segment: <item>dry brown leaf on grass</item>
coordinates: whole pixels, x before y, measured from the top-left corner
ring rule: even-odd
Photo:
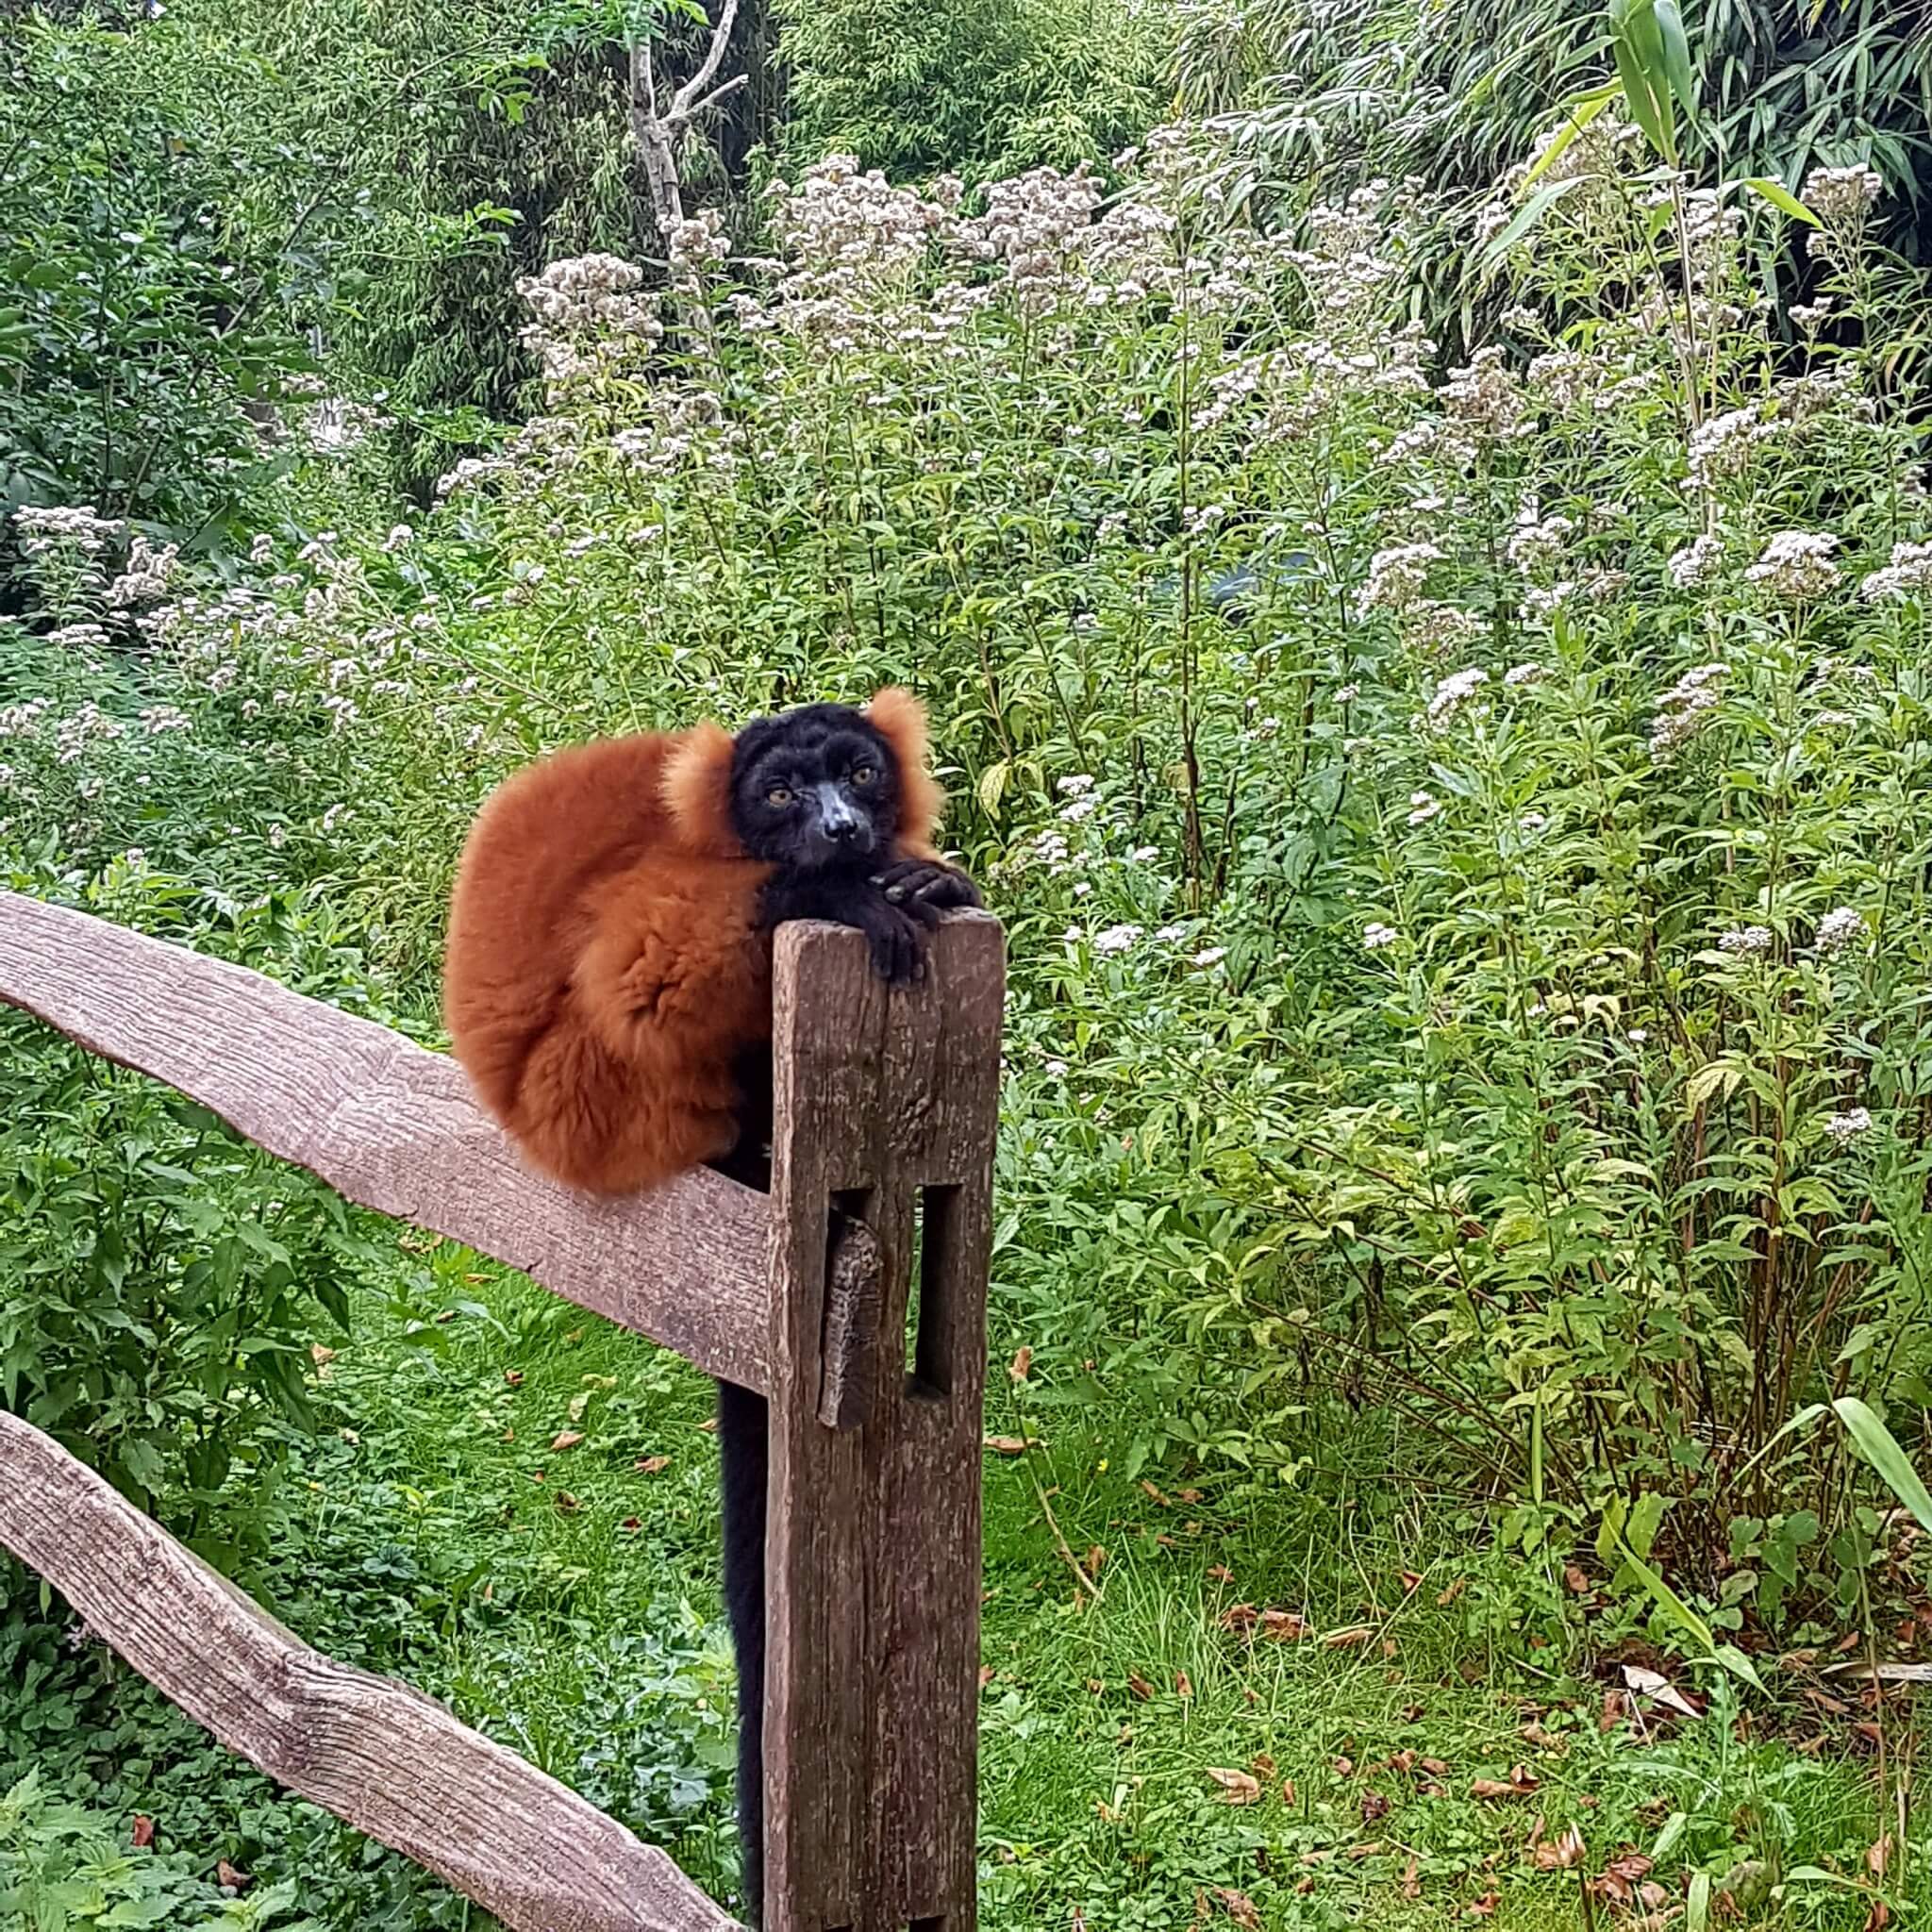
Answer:
[[[1155,1695],[1155,1686],[1138,1673],[1130,1673],[1128,1679],[1129,1690],[1136,1699],[1146,1702]]]
[[[1391,1807],[1391,1802],[1387,1796],[1371,1789],[1362,1794],[1360,1807],[1362,1821],[1365,1825],[1374,1824],[1388,1815]]]
[[[137,1849],[151,1846],[155,1836],[155,1821],[146,1815],[137,1815],[133,1821],[132,1844]]]
[[[1366,1624],[1358,1624],[1324,1634],[1320,1640],[1322,1646],[1330,1648],[1352,1647],[1367,1642],[1374,1634],[1374,1627]]]
[[[1693,1719],[1701,1717],[1702,1711],[1660,1674],[1639,1665],[1624,1664],[1622,1674],[1627,1688],[1649,1698],[1662,1707]]]
[[[1217,1888],[1215,1894],[1230,1920],[1244,1932],[1262,1932],[1262,1922],[1257,1909],[1251,1899],[1240,1890],[1229,1888]]]
[[[1564,1576],[1566,1586],[1573,1595],[1582,1596],[1589,1593],[1592,1587],[1591,1580],[1579,1566],[1573,1563],[1565,1566]]]
[[[978,1674],[978,1685],[980,1690],[984,1690],[991,1682],[994,1675],[994,1667],[988,1665],[983,1665],[980,1669]]]
[[[1411,1856],[1402,1875],[1399,1888],[1401,1897],[1407,1902],[1416,1902],[1421,1899],[1422,1890],[1419,1875],[1419,1860]]]
[[[639,1459],[634,1465],[635,1472],[646,1474],[655,1474],[669,1467],[672,1459],[668,1455],[660,1455]]]
[[[1107,1558],[1107,1554],[1103,1547],[1097,1544],[1090,1545],[1083,1566],[1088,1575],[1096,1578]]]
[[[1013,1456],[1024,1455],[1027,1446],[1026,1440],[1007,1436],[990,1436],[985,1439],[985,1446],[1001,1455]]]
[[[1539,1788],[1540,1780],[1520,1763],[1511,1769],[1507,1780],[1477,1778],[1472,1782],[1471,1795],[1476,1799],[1491,1800],[1520,1799],[1532,1795]]]
[[[1298,1799],[1296,1787],[1293,1780],[1290,1778],[1283,1781],[1280,1796],[1283,1805],[1291,1808],[1297,1807]]]
[[[246,1889],[253,1881],[252,1876],[237,1868],[225,1858],[220,1858],[217,1863],[216,1874],[218,1886],[239,1892]]]
[[[1009,1366],[1009,1376],[1016,1383],[1025,1381],[1029,1375],[1033,1353],[1030,1345],[1023,1345],[1015,1354]]]
[[[1531,1852],[1537,1869],[1545,1872],[1574,1869],[1583,1862],[1587,1850],[1580,1830],[1573,1824],[1556,1840],[1544,1838],[1540,1820],[1538,1828],[1532,1835]]]
[[[1224,1804],[1234,1806],[1247,1806],[1257,1802],[1262,1794],[1259,1781],[1247,1772],[1232,1769],[1208,1767],[1206,1775],[1222,1789]]]
[[[1437,1596],[1437,1607],[1447,1607],[1453,1605],[1464,1592],[1468,1587],[1467,1578],[1457,1578]]]
[[[1474,1919],[1486,1919],[1493,1916],[1500,1903],[1500,1894],[1492,1890],[1482,1895],[1465,1907],[1465,1916]]]
[[[1235,1580],[1233,1572],[1224,1565],[1217,1564],[1210,1567],[1207,1573],[1210,1579],[1231,1585]]]
[[[1889,1907],[1883,1900],[1874,1901],[1862,1932],[1886,1932],[1890,1924],[1890,1915]]]
[[[551,1441],[550,1450],[554,1453],[559,1453],[573,1448],[582,1442],[585,1439],[582,1433],[569,1430],[558,1432]]]
[[[1601,1897],[1619,1906],[1633,1907],[1640,1902],[1640,1890],[1653,1869],[1653,1859],[1632,1847],[1627,1847],[1609,1860],[1602,1874],[1591,1883],[1591,1890]]]
[[[1177,1671],[1174,1677],[1174,1688],[1176,1695],[1183,1700],[1191,1699],[1193,1692],[1191,1680],[1186,1671]]]

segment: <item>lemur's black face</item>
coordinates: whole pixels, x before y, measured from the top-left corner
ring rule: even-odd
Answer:
[[[729,788],[733,828],[750,856],[788,869],[806,872],[868,864],[886,853],[899,827],[901,776],[891,749],[859,711],[841,705],[814,705],[748,724],[736,739]]]

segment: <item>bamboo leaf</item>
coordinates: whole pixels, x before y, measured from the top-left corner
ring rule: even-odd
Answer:
[[[1831,1405],[1859,1450],[1923,1528],[1932,1533],[1932,1495],[1899,1444],[1877,1414],[1857,1398],[1844,1397]]]
[[[1655,0],[1653,14],[1658,32],[1663,64],[1669,85],[1689,120],[1695,123],[1699,109],[1699,89],[1682,17],[1675,0]]]
[[[1741,183],[1786,214],[1814,226],[1818,225],[1818,217],[1781,183],[1770,176],[1750,176]]]
[[[1612,82],[1575,97],[1565,106],[1566,123],[1556,130],[1524,177],[1522,185],[1525,190],[1533,188],[1545,173],[1559,159],[1575,139],[1617,96],[1622,90]]]
[[[1581,177],[1573,177],[1541,186],[1487,246],[1481,259],[1481,267],[1486,274],[1506,257],[1509,251],[1560,198],[1581,185]]]

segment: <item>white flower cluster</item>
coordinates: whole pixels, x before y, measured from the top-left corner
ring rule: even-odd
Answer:
[[[1769,952],[1773,947],[1774,937],[1771,929],[1760,924],[1754,924],[1740,928],[1732,928],[1721,934],[1718,943],[1721,950],[1738,955],[1754,956]]]
[[[1386,548],[1372,557],[1367,577],[1357,594],[1357,609],[1363,615],[1378,608],[1399,612],[1416,604],[1422,596],[1430,564],[1441,560],[1445,554],[1434,543],[1421,542]]]
[[[1863,916],[1854,908],[1840,907],[1827,913],[1820,922],[1817,929],[1816,941],[1820,953],[1836,955],[1863,942],[1869,934]]]
[[[22,507],[13,511],[13,521],[20,535],[23,554],[31,557],[47,555],[63,546],[70,546],[86,556],[99,555],[108,539],[120,533],[125,527],[122,520],[102,518],[92,507]]]
[[[595,253],[553,261],[539,275],[519,277],[515,288],[536,318],[519,338],[541,360],[547,381],[558,386],[614,371],[627,362],[636,345],[652,343],[663,336],[655,295],[642,290],[643,276],[640,268],[609,254]]]
[[[1821,221],[1843,223],[1861,219],[1879,198],[1883,191],[1883,180],[1872,167],[1862,163],[1838,167],[1815,166],[1805,179],[1801,199]]]
[[[1504,347],[1492,344],[1477,352],[1467,366],[1455,369],[1436,394],[1445,414],[1457,425],[1480,438],[1505,440],[1534,434],[1538,419],[1526,393],[1506,363]]]
[[[1371,922],[1365,925],[1362,935],[1362,946],[1370,951],[1381,950],[1394,943],[1399,938],[1398,932],[1385,924],[1378,922]]]
[[[1727,668],[1714,661],[1688,670],[1659,701],[1657,713],[1653,722],[1649,748],[1654,763],[1667,765],[1684,744],[1711,722],[1711,714],[1720,698]]]
[[[1922,596],[1932,590],[1932,541],[1919,542],[1901,541],[1893,544],[1888,566],[1868,574],[1860,587],[1861,597],[1871,600],[1890,597]]]
[[[1791,602],[1806,602],[1825,594],[1840,582],[1840,569],[1831,559],[1831,553],[1838,548],[1839,540],[1831,534],[1789,531],[1778,534],[1768,542],[1758,561],[1746,569],[1746,578],[1771,594]]]
[[[1518,569],[1527,572],[1555,560],[1562,552],[1574,528],[1574,520],[1559,514],[1540,520],[1533,506],[1521,512],[1507,547],[1508,558]]]
[[[667,258],[674,286],[682,293],[694,294],[701,290],[705,277],[729,258],[731,246],[721,209],[708,208],[675,225],[667,238]]]
[[[1446,728],[1458,713],[1472,706],[1490,680],[1490,673],[1481,666],[1471,666],[1451,675],[1439,683],[1427,705],[1425,716],[1429,728],[1439,732]]]
[[[541,325],[554,330],[629,329],[637,320],[640,307],[636,292],[644,281],[641,270],[615,256],[593,253],[552,261],[539,275],[519,277],[514,287]]]
[[[1675,552],[1669,558],[1666,568],[1674,585],[1680,589],[1694,588],[1706,582],[1722,559],[1724,549],[1723,540],[1712,532],[1701,535],[1690,544]]]
[[[1689,480],[1692,489],[1707,491],[1720,480],[1740,476],[1751,468],[1762,447],[1782,433],[1779,423],[1764,421],[1754,407],[1737,408],[1708,419],[1691,432],[1688,449]]]
[[[122,574],[108,586],[108,602],[116,608],[155,602],[165,595],[178,557],[178,545],[171,544],[156,550],[144,535],[135,534]]]
[[[1871,1130],[1874,1119],[1867,1108],[1858,1107],[1833,1113],[1824,1122],[1824,1133],[1840,1148],[1845,1147]]]

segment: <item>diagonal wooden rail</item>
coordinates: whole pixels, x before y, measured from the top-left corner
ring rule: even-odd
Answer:
[[[274,1779],[417,1861],[512,1926],[538,1932],[731,1932],[733,1923],[669,1858],[558,1782],[404,1684],[337,1663],[304,1643],[46,1436],[16,1418],[0,1413],[0,1463],[8,1490],[0,1500],[0,1544],[46,1578],[115,1652],[223,1742]]]
[[[98,1055],[158,1078],[208,1108],[253,1143],[315,1174],[354,1203],[444,1235],[524,1273],[545,1288],[675,1349],[708,1373],[762,1392],[769,1387],[769,1208],[763,1196],[707,1169],[657,1192],[608,1202],[579,1195],[530,1172],[474,1099],[458,1066],[380,1025],[289,991],[255,972],[56,906],[0,891],[0,1000],[27,1010]]]
[[[774,1192],[768,1197],[708,1172],[616,1204],[578,1197],[525,1171],[447,1059],[249,972],[54,906],[0,891],[0,1001],[25,1008],[97,1054],[176,1086],[262,1148],[311,1170],[352,1201],[448,1235],[769,1399],[772,1430],[765,1686],[766,1932],[973,1932],[979,1577],[978,1465],[1004,953],[999,923],[981,913],[951,916],[937,935],[924,988],[887,993],[853,931],[788,926],[775,945]],[[0,1543],[46,1576],[132,1665],[252,1763],[441,1875],[518,1932],[725,1932],[732,1923],[667,1859],[566,1789],[407,1687],[339,1665],[294,1638],[37,1429],[0,1416]]]

